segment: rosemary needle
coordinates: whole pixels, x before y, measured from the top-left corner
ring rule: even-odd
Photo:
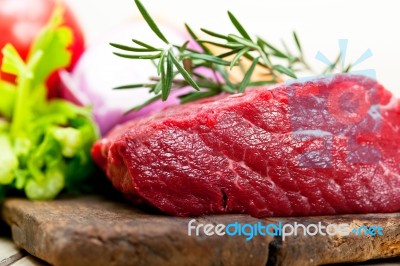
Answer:
[[[180,89],[186,86],[194,87],[194,91],[180,97],[182,103],[194,101],[222,93],[243,93],[248,86],[259,86],[285,80],[285,77],[296,78],[298,70],[312,70],[305,60],[304,52],[296,32],[293,32],[293,38],[297,53],[293,54],[283,42],[283,49],[279,49],[260,37],[252,37],[245,28],[232,13],[228,11],[228,16],[232,24],[239,34],[223,34],[207,29],[200,29],[212,39],[200,40],[191,28],[185,23],[186,30],[201,49],[197,50],[187,48],[190,41],[186,41],[183,45],[171,44],[150,15],[140,0],[135,0],[136,5],[147,24],[157,37],[165,43],[165,47],[157,47],[136,39],[131,39],[136,46],[132,46],[113,43],[109,44],[124,53],[115,51],[115,55],[130,59],[140,59],[151,60],[157,69],[158,78],[151,78],[152,83],[133,84],[117,87],[117,89],[149,88],[154,95],[150,100],[130,110],[138,110],[159,99],[167,100],[172,89]],[[231,79],[230,71],[239,65],[243,72],[243,77],[241,81],[235,83]],[[259,76],[266,78],[258,81],[252,81],[252,77],[257,66],[261,72]],[[223,48],[223,53],[217,55],[212,52],[210,46]],[[209,70],[212,74],[207,76],[197,73],[200,68]],[[326,69],[323,73],[333,72],[337,62]],[[252,63],[246,68],[243,59]],[[349,71],[352,65],[342,71]]]

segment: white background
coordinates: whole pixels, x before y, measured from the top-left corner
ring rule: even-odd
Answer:
[[[292,29],[298,32],[308,59],[317,69],[324,66],[313,58],[319,50],[332,59],[338,54],[337,40],[342,38],[349,39],[349,61],[355,61],[366,49],[370,48],[374,56],[356,69],[372,68],[376,70],[378,80],[388,89],[400,97],[400,76],[399,72],[400,52],[400,2],[395,0],[371,0],[367,1],[357,0],[251,0],[244,1],[218,0],[185,1],[179,0],[142,0],[149,11],[158,19],[166,20],[182,28],[183,23],[187,22],[195,29],[202,27],[221,32],[236,33],[230,24],[226,11],[231,10],[249,31],[261,36],[279,45],[281,39],[291,40]],[[106,32],[132,18],[138,18],[139,14],[133,0],[66,0],[75,11],[79,20],[83,25],[89,44],[94,43]]]

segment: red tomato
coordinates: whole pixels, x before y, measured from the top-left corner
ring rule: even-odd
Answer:
[[[55,6],[56,0],[0,0],[0,50],[8,43],[13,44],[24,59],[28,56],[30,46],[36,36],[49,20]],[[64,24],[72,29],[74,37],[74,41],[70,48],[72,55],[72,59],[71,64],[67,70],[71,70],[83,52],[85,46],[82,31],[73,14],[69,8],[64,4],[65,8],[64,19]],[[51,98],[59,96],[60,79],[58,73],[54,73],[47,82],[49,90],[47,95]],[[4,73],[0,73],[3,80],[11,82],[15,82],[15,77]],[[2,56],[0,53],[0,63],[2,60]]]

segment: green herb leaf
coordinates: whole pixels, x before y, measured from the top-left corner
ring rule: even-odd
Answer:
[[[290,69],[281,65],[274,65],[274,69],[279,72],[293,78],[297,78],[295,73]]]
[[[162,100],[165,101],[168,97],[170,93],[172,84],[173,66],[169,52],[168,53],[163,62],[161,62],[161,72],[162,92]],[[166,64],[166,68],[165,70],[165,66]]]
[[[198,38],[197,36],[191,28],[186,22],[184,25],[187,31],[194,40],[197,40]]]
[[[201,48],[200,52],[197,48],[188,48],[188,40],[182,45],[171,44],[166,48],[158,49],[153,46],[134,39],[133,42],[144,48],[139,48],[112,44],[117,48],[136,53],[132,55],[126,54],[116,54],[125,57],[135,59],[149,59],[157,67],[158,78],[152,80],[158,82],[148,86],[151,92],[157,96],[160,92],[163,100],[167,99],[171,89],[180,89],[189,84],[198,91],[200,87],[204,90],[198,93],[188,94],[188,101],[217,93],[232,93],[243,92],[247,86],[253,86],[269,84],[283,80],[288,77],[296,78],[296,72],[307,70],[312,71],[311,67],[306,62],[300,42],[296,32],[293,32],[293,37],[298,53],[292,53],[283,41],[283,48],[275,46],[258,36],[254,42],[249,33],[232,13],[228,12],[230,20],[240,36],[232,34],[222,34],[208,29],[200,28],[203,33],[220,40],[210,39],[199,40],[198,35],[185,23],[186,31]],[[134,0],[150,28],[162,39],[166,40],[139,0]],[[241,82],[235,82],[229,71],[237,64],[241,67],[244,77]],[[266,80],[251,82],[250,78],[257,64]],[[251,66],[247,70],[238,62],[244,57],[251,61]],[[214,77],[205,76],[195,72],[201,68],[206,68]],[[213,51],[208,45],[225,48],[223,52],[216,56]],[[173,80],[177,74],[183,75],[184,81],[179,80]],[[178,70],[174,72],[167,69],[168,65]],[[120,88],[130,88],[128,84]],[[349,71],[348,67],[341,71]],[[154,54],[155,50],[162,53]],[[230,69],[225,67],[230,65]]]
[[[198,41],[198,37],[197,36],[194,32],[190,27],[189,25],[185,23],[185,27],[186,29],[189,34],[193,39],[202,49],[205,53],[211,54],[211,51],[202,43]]]
[[[154,47],[143,42],[136,39],[132,39],[132,43],[133,41],[134,43],[150,50],[152,50],[156,51],[161,50]]]
[[[166,76],[164,85],[164,89],[162,92],[162,100],[165,101],[167,100],[169,95],[171,91],[173,75],[173,64],[169,56],[167,56],[166,61],[167,68],[166,71]]]
[[[236,54],[236,55],[233,59],[230,64],[230,69],[232,69],[236,64],[237,66],[237,64],[240,59],[245,53],[249,52],[250,48],[249,47],[245,47],[247,48],[244,48]]]
[[[136,5],[138,8],[143,17],[154,33],[163,41],[167,44],[169,44],[168,40],[165,37],[160,30],[157,25],[151,17],[143,5],[139,0],[135,0]]]
[[[277,81],[273,79],[271,80],[260,81],[250,82],[249,81],[248,86],[255,87],[260,86],[273,84],[277,83]]]
[[[162,70],[163,70],[162,67],[164,65],[165,55],[166,57],[165,53],[167,52],[163,52],[159,60],[157,67],[157,75],[160,76],[161,76]]]
[[[219,58],[224,58],[229,56],[234,55],[241,51],[244,48],[237,48],[235,49],[234,49],[228,52],[224,53],[218,55]]]
[[[293,37],[297,46],[298,49],[301,54],[302,52],[302,48],[298,37],[296,32],[294,30],[293,35]]]
[[[155,87],[153,92],[154,92],[155,95],[157,95],[162,91],[163,85],[162,87],[162,83],[161,81],[157,83]]]
[[[142,83],[138,84],[133,84],[122,86],[116,87],[112,89],[115,90],[123,90],[127,89],[144,88],[151,88],[155,86],[154,84]]]
[[[238,48],[243,48],[243,44],[233,43],[219,43],[211,41],[203,40],[199,40],[198,42],[203,44],[207,44],[207,43],[215,46],[230,49],[234,49],[240,47]]]
[[[168,55],[170,58],[170,59],[178,70],[179,72],[190,85],[197,90],[200,90],[199,86],[197,84],[191,76],[180,64],[173,54],[169,53]]]
[[[251,38],[249,34],[248,34],[244,28],[236,18],[230,11],[228,11],[228,15],[231,21],[236,28],[242,36],[246,39],[251,40]]]
[[[266,46],[272,50],[275,56],[282,58],[284,58],[288,59],[290,56],[281,51],[272,45],[261,38],[259,36],[258,40],[260,43]]]
[[[250,48],[257,49],[259,49],[258,45],[255,44],[251,41],[250,41],[247,39],[231,34],[228,34],[229,38],[237,42],[238,43],[239,43]]]
[[[156,59],[161,57],[162,53],[153,54],[143,55],[133,55],[123,54],[115,52],[112,54],[114,54],[120,57],[131,59]]]
[[[187,49],[187,47],[190,42],[191,41],[185,41],[183,45],[180,47],[179,46],[179,51],[180,53],[184,53]]]
[[[353,66],[354,65],[350,64],[341,72],[346,73],[350,72],[350,71]]]
[[[204,60],[208,62],[215,63],[221,65],[229,66],[231,63],[220,58],[219,57],[206,54],[192,53],[185,53],[181,55],[181,57],[182,59],[187,58],[199,59]]]
[[[243,93],[248,85],[251,79],[251,77],[254,71],[255,67],[256,66],[259,59],[259,57],[258,57],[254,59],[252,63],[244,77],[242,81],[238,90],[239,93]]]
[[[339,63],[341,58],[341,54],[339,54],[331,65],[326,68],[323,72],[323,74],[326,74],[331,72],[336,68]]]
[[[179,97],[180,99],[181,104],[184,104],[190,102],[195,101],[206,98],[211,97],[220,93],[218,90],[210,90],[208,91],[203,91],[193,92]]]
[[[125,51],[140,52],[150,52],[159,51],[162,49],[157,49],[143,48],[139,48],[127,46],[113,43],[110,43],[110,45],[114,47]]]
[[[229,41],[230,39],[229,37],[222,34],[217,33],[203,28],[201,28],[201,32],[202,31],[207,34],[214,37],[222,39],[227,40]]]

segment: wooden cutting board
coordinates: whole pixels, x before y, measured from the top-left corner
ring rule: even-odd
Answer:
[[[348,223],[352,226],[370,225],[380,225],[383,229],[383,236],[352,235],[345,237],[337,236],[320,236],[306,237],[302,235],[290,237],[283,241],[281,237],[257,236],[248,242],[243,236],[188,236],[188,222],[192,219],[166,216],[137,208],[123,202],[107,199],[97,196],[69,198],[46,202],[32,202],[22,199],[9,199],[4,202],[1,211],[2,217],[11,227],[13,239],[17,246],[26,250],[33,255],[55,265],[232,265],[314,265],[363,261],[371,259],[400,256],[400,213],[389,214],[350,215],[317,217],[277,218],[262,219],[263,222],[274,223],[280,222],[289,223],[300,222],[304,224],[317,223]],[[256,223],[260,220],[244,215],[219,215],[197,218],[195,223],[228,224],[237,221],[241,223]]]

